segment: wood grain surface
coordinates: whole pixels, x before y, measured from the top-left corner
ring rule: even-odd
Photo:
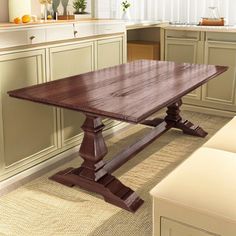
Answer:
[[[136,61],[96,71],[42,84],[8,92],[10,96],[50,105],[71,109],[94,115],[107,117],[133,123],[139,123],[160,109],[172,104],[188,93],[220,74],[227,70],[227,67],[222,66],[187,64],[189,63],[178,64],[171,62],[143,60]]]

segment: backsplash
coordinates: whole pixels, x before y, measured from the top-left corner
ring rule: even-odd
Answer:
[[[57,4],[59,3],[58,10],[59,14],[63,14],[63,13],[65,9],[67,13],[73,14],[74,10],[72,5],[74,0],[60,0],[54,0]],[[1,1],[0,14],[0,22],[7,22],[9,21],[8,10],[8,0],[0,0]],[[32,15],[36,15],[36,16],[40,17],[41,13],[41,6],[39,2],[39,0],[31,0]],[[87,7],[86,11],[91,12],[91,0],[87,0]],[[66,9],[62,4],[62,1],[65,6],[66,1],[68,1]]]

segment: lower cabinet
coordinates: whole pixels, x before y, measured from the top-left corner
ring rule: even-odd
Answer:
[[[227,112],[236,112],[236,33],[220,32],[205,32],[174,30],[166,30],[165,35],[165,60],[174,61],[179,63],[183,62],[192,63],[207,64],[227,66],[229,67],[228,71],[208,82],[198,89],[184,97],[183,101],[187,104],[205,108],[212,108],[213,110],[222,111],[228,114]]]
[[[58,147],[56,131],[56,113],[54,108],[9,97],[7,91],[23,87],[41,83],[46,81],[45,54],[45,50],[35,50],[26,52],[13,53],[0,56],[0,95],[0,151],[0,164],[1,168],[0,175],[0,181],[3,177],[2,175],[4,172],[4,178],[12,175],[47,158],[49,154],[54,154]]]
[[[54,47],[49,49],[50,67],[50,74],[51,80],[55,80],[91,71],[95,69],[94,62],[94,42],[90,42],[86,43],[79,43],[71,45],[65,46]],[[60,114],[59,119],[59,124],[60,140],[62,147],[66,147],[68,148],[77,144],[80,142],[82,133],[81,126],[83,123],[85,118],[83,114],[75,111],[64,109],[57,109]]]
[[[209,232],[209,233],[201,229],[198,229],[189,225],[184,224],[173,221],[169,219],[163,218],[161,221],[161,236],[216,236],[218,235]]]
[[[49,45],[42,48],[29,48],[6,52],[0,52],[0,153],[0,181],[10,177],[66,150],[79,144],[82,139],[82,133],[81,126],[86,118],[81,113],[69,110],[56,108],[14,98],[8,96],[7,91],[28,86],[37,84],[48,81],[56,80],[75,75],[119,64],[124,62],[124,34],[95,39]],[[111,121],[106,121],[107,127],[117,124]]]
[[[201,41],[199,40],[200,36],[199,37],[199,32],[191,32],[185,31],[187,32],[175,31],[171,30],[166,32],[165,49],[165,60],[168,61],[173,61],[179,63],[199,63],[199,62],[201,55],[199,52],[199,48],[201,47]],[[201,99],[201,89],[197,89],[185,96],[185,99],[192,101]]]
[[[229,66],[228,71],[207,83],[207,84],[203,86],[202,95],[202,100],[205,106],[220,109],[232,111],[236,111],[235,93],[236,89],[236,43],[223,42],[219,42],[213,41],[215,42],[207,41],[205,48],[205,64],[222,65]]]
[[[97,46],[97,69],[101,69],[121,64],[121,63],[125,62],[124,56],[123,47],[124,42],[122,37],[117,37],[115,38],[99,40],[98,39]],[[103,122],[105,125],[104,131],[116,126],[116,125],[120,124],[120,122],[109,119],[104,119]]]
[[[98,40],[97,45],[97,69],[101,69],[113,66],[118,65],[124,62],[123,45],[124,44],[123,39],[122,37],[118,37],[114,38],[101,40]]]

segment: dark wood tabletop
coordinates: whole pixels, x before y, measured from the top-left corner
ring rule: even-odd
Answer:
[[[111,118],[133,123],[139,123],[160,109],[166,107],[206,82],[227,70],[227,67],[222,66],[187,64],[189,63],[177,64],[173,62],[145,60],[140,60],[100,70],[58,80],[42,84],[16,90],[8,92],[10,96],[50,105],[66,108],[92,114]]]

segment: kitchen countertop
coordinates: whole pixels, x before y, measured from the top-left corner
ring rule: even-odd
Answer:
[[[169,25],[167,21],[163,21],[162,23],[162,21],[140,20],[136,20],[134,21],[125,21],[126,29],[128,30],[141,28],[158,27],[163,27]]]
[[[81,20],[62,20],[54,21],[56,20],[41,21],[23,24],[5,23],[0,23],[0,32],[7,31],[30,28],[45,28],[60,25],[76,24],[77,25],[81,24],[82,25],[93,24],[97,25],[102,24],[124,24],[127,30],[143,28],[157,27],[166,29],[175,30],[201,31],[220,32],[232,32],[232,33],[236,32],[236,25],[224,26],[201,26],[190,24],[170,24],[166,21],[144,20],[139,20],[125,21],[117,19],[83,19]]]
[[[170,24],[163,26],[163,28],[171,30],[178,30],[193,31],[197,31],[214,32],[228,32],[235,33],[236,31],[236,25],[226,26],[207,26],[191,25],[186,24],[182,25],[174,24]]]
[[[113,23],[117,23],[124,24],[124,21],[120,20],[112,19],[82,19],[78,20],[46,20],[48,21],[41,20],[36,22],[24,23],[19,24],[11,23],[0,23],[0,31],[13,30],[17,29],[36,28],[41,28],[54,26],[59,25],[79,24],[94,24]]]

